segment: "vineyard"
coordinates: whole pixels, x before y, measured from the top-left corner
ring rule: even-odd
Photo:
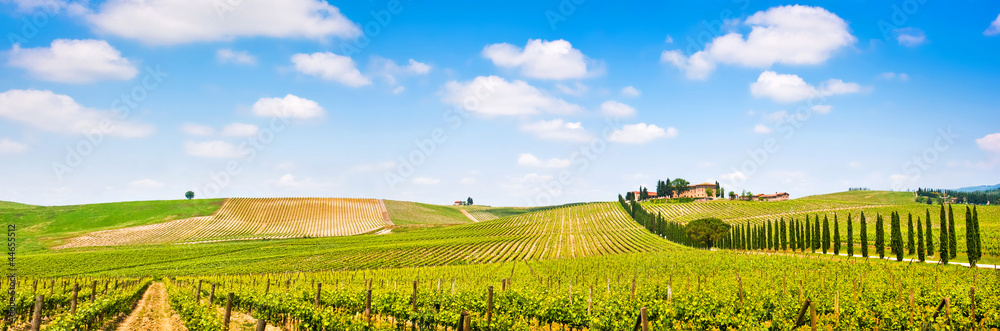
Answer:
[[[276,272],[287,270],[359,269],[389,267],[454,265],[567,258],[679,249],[679,245],[658,238],[634,222],[615,203],[592,203],[557,208],[484,222],[399,232],[388,235],[367,235],[309,239],[205,243],[196,245],[176,245],[120,246],[113,249],[92,249],[84,252],[63,250],[21,257],[24,271],[33,274],[52,276],[72,274],[135,275],[171,275],[215,273]],[[102,262],[98,264],[81,263],[81,258]],[[48,266],[74,266],[69,269],[56,269]]]
[[[846,262],[840,258],[771,256],[722,251],[709,254],[694,250],[669,251],[596,257],[457,266],[284,273],[258,273],[247,275],[177,277],[164,279],[172,304],[190,330],[221,330],[228,305],[234,314],[247,314],[263,323],[286,330],[382,330],[419,329],[459,330],[467,324],[469,330],[543,330],[568,328],[592,330],[629,330],[641,321],[650,330],[687,330],[760,328],[781,330],[838,329],[991,329],[1000,327],[1000,271],[861,260]],[[54,324],[65,319],[65,308],[45,309],[42,330],[64,330]],[[149,280],[98,297],[133,297]],[[32,294],[50,291],[42,286],[36,292],[25,286],[18,291],[18,302],[31,301]],[[39,283],[65,284],[71,280],[40,278]]]
[[[383,214],[384,209],[378,200],[368,199],[296,198],[269,199],[264,198],[235,198],[227,200],[213,216],[190,218],[155,224],[94,232],[75,238],[57,248],[67,248],[91,246],[113,246],[139,244],[152,244],[186,242],[191,243],[240,239],[261,239],[344,236],[370,232],[385,226],[387,222]]]

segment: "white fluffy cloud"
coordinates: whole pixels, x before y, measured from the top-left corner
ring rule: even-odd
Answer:
[[[181,0],[112,0],[102,3],[96,11],[86,16],[87,20],[97,31],[150,44],[173,44],[227,40],[242,37],[304,38],[323,40],[330,37],[351,38],[362,34],[359,26],[344,16],[339,9],[322,0],[291,0],[279,1],[257,0],[225,1]]]
[[[240,123],[233,123],[223,127],[221,132],[223,136],[241,137],[252,136],[258,133],[259,129],[256,125]]]
[[[559,80],[585,77],[588,72],[587,59],[580,50],[574,49],[569,41],[561,40],[549,41],[530,39],[523,49],[517,46],[506,43],[487,45],[482,52],[483,57],[490,59],[497,66],[508,68],[520,68],[522,75],[533,78]]]
[[[832,111],[833,110],[833,106],[829,105],[815,105],[811,107],[811,110],[821,114],[826,114]]]
[[[318,76],[326,80],[333,80],[352,87],[357,87],[371,84],[371,80],[361,74],[357,68],[355,62],[350,57],[338,55],[330,52],[318,52],[311,54],[298,53],[292,56],[291,60],[294,64],[295,69],[300,72],[305,74]]]
[[[214,141],[195,142],[191,141],[186,142],[185,147],[185,153],[192,156],[211,158],[233,158],[240,157],[244,155],[235,145],[221,140],[216,140]]]
[[[637,88],[636,88],[632,86],[627,86],[622,89],[621,92],[622,95],[628,97],[636,97],[642,94],[641,93]]]
[[[838,50],[855,43],[857,39],[850,33],[847,22],[823,8],[797,5],[774,7],[754,13],[744,21],[735,23],[749,26],[751,30],[746,36],[733,32],[717,37],[707,44],[705,49],[688,56],[683,55],[679,50],[664,51],[661,55],[661,62],[671,64],[681,69],[691,79],[706,79],[719,63],[759,68],[766,68],[776,63],[795,65],[809,65],[823,63]]]
[[[552,97],[523,81],[517,80],[509,82],[497,76],[480,76],[471,81],[465,82],[451,81],[445,84],[442,102],[460,107],[466,110],[488,116],[509,115],[532,115],[541,113],[564,114],[569,114],[581,111],[581,107],[567,102],[559,98]]]
[[[879,74],[879,77],[883,79],[890,80],[895,80],[897,79],[904,82],[908,80],[909,78],[908,74],[904,73],[886,72]]]
[[[976,139],[976,142],[980,149],[997,153],[1000,153],[1000,133],[995,133],[984,136],[983,138]]]
[[[41,80],[65,83],[82,84],[105,80],[128,80],[138,75],[138,69],[127,58],[123,58],[120,52],[103,40],[79,40],[57,39],[51,42],[50,47],[22,48],[16,43],[10,53],[9,65],[26,69],[34,77]]]
[[[1000,15],[998,15],[996,19],[992,22],[988,29],[983,32],[983,34],[987,36],[991,36],[1000,35]]]
[[[926,42],[926,35],[923,30],[917,28],[909,27],[895,30],[894,32],[896,35],[897,41],[900,45],[908,47],[916,47],[921,45]]]
[[[372,65],[371,65],[379,76],[383,77],[390,86],[397,86],[397,77],[401,75],[423,75],[428,74],[432,69],[431,65],[417,61],[413,59],[409,59],[407,65],[398,65],[392,60],[379,57],[373,58]],[[398,92],[394,91],[395,95],[403,90],[399,90]]]
[[[628,117],[636,115],[636,110],[632,107],[626,104],[612,100],[610,100],[601,104],[600,108],[602,113],[606,116],[613,117]]]
[[[437,178],[423,177],[417,177],[412,180],[413,184],[424,185],[435,185],[441,182],[441,180]]]
[[[678,132],[675,128],[669,127],[665,130],[655,125],[642,123],[626,125],[621,129],[613,131],[608,138],[613,142],[633,144],[640,144],[649,142],[661,138],[672,138],[677,136]]]
[[[0,116],[27,124],[34,127],[51,132],[81,134],[87,133],[100,132],[105,135],[123,137],[144,137],[152,134],[155,130],[152,126],[124,121],[115,112],[87,108],[80,105],[71,97],[54,93],[47,90],[15,90],[0,93]]]
[[[229,49],[219,49],[216,53],[216,58],[218,62],[223,63],[231,63],[247,65],[257,65],[257,59],[252,55],[245,51],[236,51]]]
[[[303,119],[308,119],[321,117],[325,114],[325,110],[314,101],[296,96],[288,93],[284,98],[260,98],[252,107],[252,111],[256,116],[271,117],[283,117]]]
[[[773,132],[773,129],[765,125],[761,124],[757,124],[754,128],[754,132],[756,133],[763,134],[767,134]]]
[[[15,154],[20,154],[25,152],[29,149],[27,145],[10,140],[11,139],[0,139],[0,155]]]
[[[584,129],[580,122],[565,122],[561,119],[555,119],[550,121],[542,120],[537,122],[525,124],[520,127],[520,130],[531,134],[541,139],[580,142],[584,142],[592,139],[592,135]]]
[[[553,158],[546,161],[543,161],[531,154],[527,153],[522,153],[524,154],[520,154],[517,161],[518,165],[527,167],[550,168],[565,168],[571,166],[571,161],[567,159],[563,159]]]
[[[182,124],[181,131],[186,134],[196,136],[209,136],[214,134],[214,129],[208,126],[190,123]]]
[[[824,97],[842,94],[857,93],[862,91],[862,87],[856,83],[846,83],[838,79],[831,79],[824,82],[817,88],[807,83],[799,76],[792,74],[779,74],[772,71],[765,71],[758,76],[758,80],[750,85],[751,94],[756,97],[767,97],[777,102],[788,103],[801,101],[813,97]]]
[[[562,84],[556,84],[556,88],[561,92],[569,95],[580,96],[584,94],[589,90],[588,86],[580,82],[574,82],[573,86],[570,86]]]
[[[131,188],[147,189],[160,188],[164,187],[165,183],[161,182],[151,179],[141,179],[132,181],[127,185]]]

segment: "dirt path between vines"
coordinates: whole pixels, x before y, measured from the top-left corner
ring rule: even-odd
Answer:
[[[121,323],[117,330],[122,331],[142,330],[157,331],[186,331],[188,330],[180,318],[170,306],[168,296],[163,283],[155,282],[146,291],[131,314]]]
[[[467,211],[464,209],[461,210],[461,211],[466,217],[474,222],[479,222],[476,218]]]

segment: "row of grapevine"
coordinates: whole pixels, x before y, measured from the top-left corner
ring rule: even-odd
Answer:
[[[806,302],[811,302],[818,328],[857,329],[914,329],[923,328],[988,329],[1000,326],[1000,272],[881,262],[858,263],[826,258],[801,258],[776,255],[768,257],[725,251],[709,254],[691,249],[664,252],[622,255],[594,258],[428,268],[407,268],[178,278],[192,284],[202,279],[219,285],[218,291],[233,292],[235,307],[290,330],[358,330],[370,324],[372,329],[454,329],[463,312],[468,312],[472,330],[535,330],[566,328],[597,330],[631,330],[641,307],[646,307],[651,330],[685,330],[761,328],[783,330],[795,329],[798,313]],[[225,297],[217,294],[215,305],[224,306]]]

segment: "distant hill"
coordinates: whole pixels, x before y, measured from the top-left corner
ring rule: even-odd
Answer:
[[[968,192],[987,191],[991,190],[1000,189],[1000,184],[995,184],[997,185],[985,185],[970,187],[965,187],[957,189],[954,191],[963,192]]]

